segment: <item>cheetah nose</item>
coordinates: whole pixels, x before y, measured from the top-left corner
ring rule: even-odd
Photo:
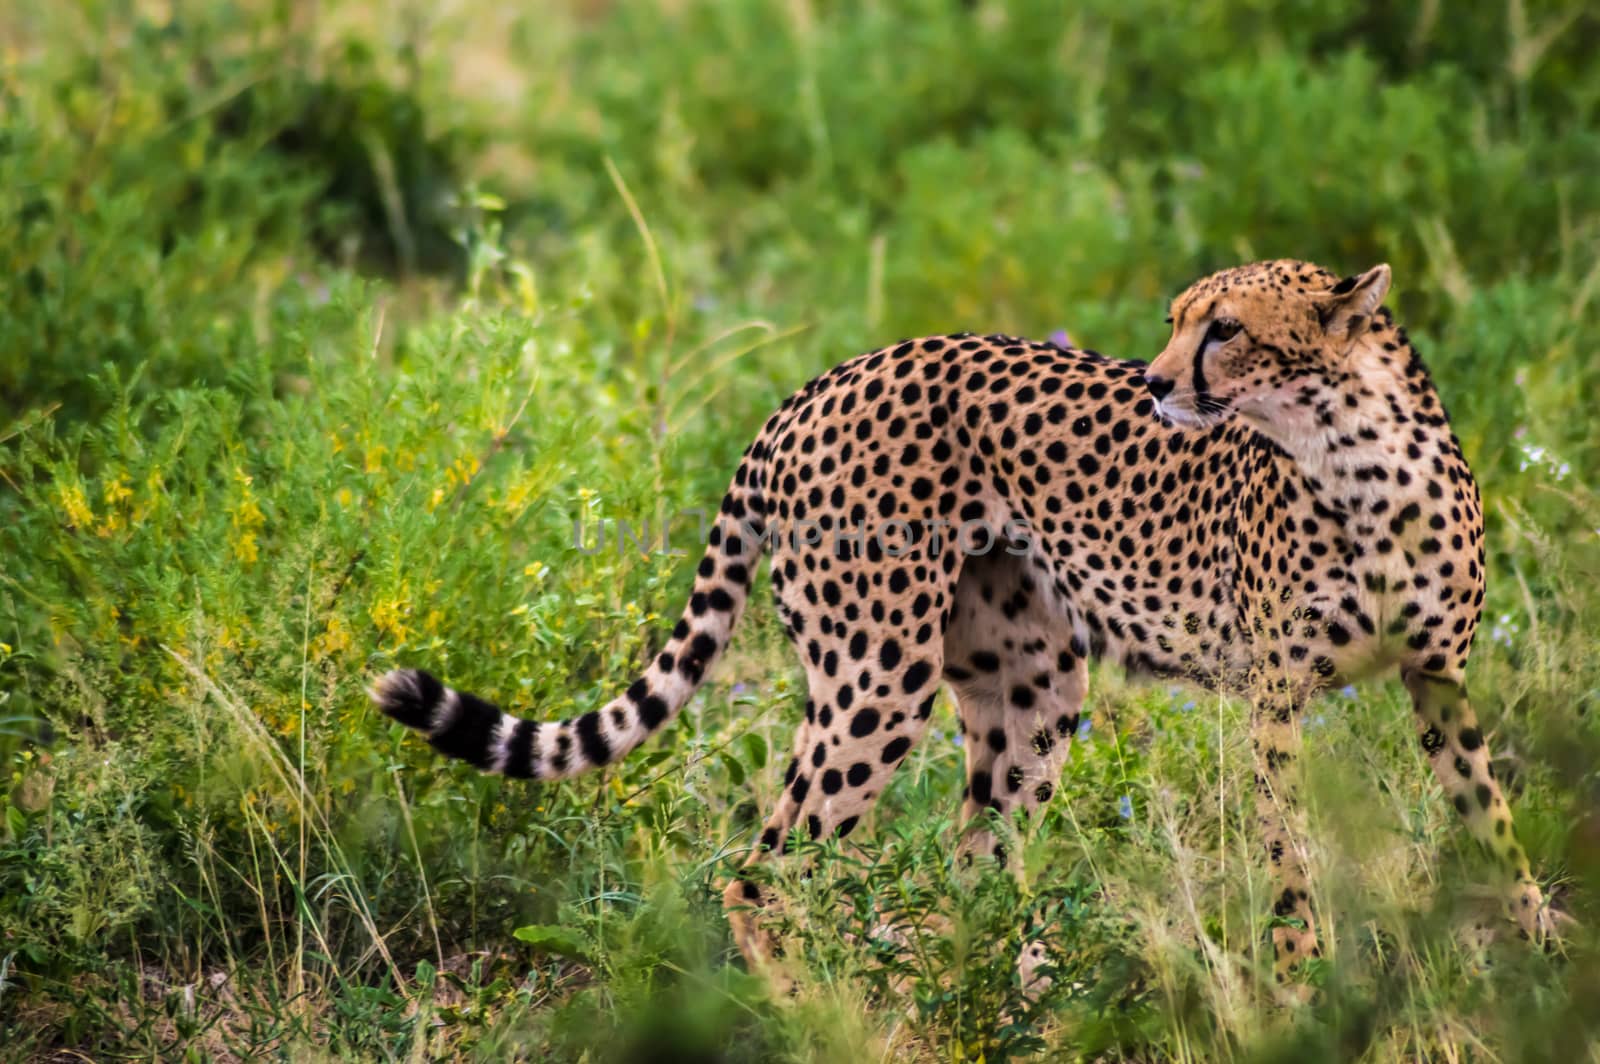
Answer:
[[[1145,379],[1146,386],[1153,397],[1159,402],[1172,392],[1176,384],[1173,380],[1146,374]]]

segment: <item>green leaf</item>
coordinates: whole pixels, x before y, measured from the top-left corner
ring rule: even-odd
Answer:
[[[578,959],[588,959],[588,946],[582,936],[571,928],[559,925],[527,925],[514,930],[512,936],[541,952]]]
[[[754,732],[747,732],[741,739],[740,744],[744,749],[748,763],[754,770],[759,770],[765,767],[768,755],[768,745],[766,739],[761,735]]]
[[[742,786],[746,779],[746,772],[744,767],[733,753],[729,751],[724,751],[719,758],[727,771],[729,779],[733,786]]]

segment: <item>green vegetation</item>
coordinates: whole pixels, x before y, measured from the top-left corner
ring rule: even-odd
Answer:
[[[1090,1060],[1597,1060],[1600,908],[1600,416],[1600,60],[1600,15],[1579,0],[1493,2],[1022,0],[408,4],[81,1],[0,12],[0,855],[0,1057],[431,1059],[998,1060],[1032,1051]],[[1045,818],[1020,830],[1023,882],[951,869],[962,760],[946,705],[851,850],[781,871],[796,999],[775,1003],[735,958],[719,891],[773,797],[803,693],[764,592],[716,676],[668,736],[601,776],[544,788],[477,776],[375,716],[362,691],[376,670],[415,663],[541,718],[597,707],[632,676],[679,609],[692,566],[681,558],[574,551],[571,523],[715,506],[741,450],[782,396],[844,357],[906,335],[962,329],[1050,335],[1132,358],[1160,350],[1164,300],[1210,269],[1281,254],[1349,270],[1392,263],[1395,308],[1430,363],[1485,490],[1491,529],[1491,597],[1470,679],[1538,875],[1580,923],[1560,957],[1470,935],[1487,871],[1426,771],[1403,692],[1390,683],[1332,695],[1307,715],[1306,792],[1329,953],[1310,1009],[1277,1009],[1262,979],[1266,877],[1249,834],[1250,756],[1237,703],[1095,673],[1093,721]],[[1017,945],[1042,926],[1058,975],[1033,1008],[1013,980]],[[882,914],[940,929],[895,942],[861,940]]]

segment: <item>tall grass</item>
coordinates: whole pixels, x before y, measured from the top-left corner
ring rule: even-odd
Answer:
[[[1600,429],[1585,405],[1600,383],[1600,138],[1596,16],[1581,4],[1151,3],[635,3],[554,5],[176,4],[89,1],[0,12],[0,754],[0,1047],[21,1058],[771,1059],[1596,1060],[1599,724]],[[1001,830],[1023,861],[1018,877],[953,867],[963,754],[946,704],[850,849],[825,847],[773,871],[796,996],[777,1002],[735,959],[719,893],[772,800],[803,690],[780,627],[759,595],[727,661],[670,733],[625,763],[565,786],[529,787],[442,762],[373,715],[362,691],[374,671],[419,663],[539,717],[603,705],[646,659],[678,609],[691,564],[663,552],[577,550],[572,525],[662,520],[716,503],[741,450],[781,397],[841,358],[903,335],[958,329],[1050,335],[1134,358],[1159,350],[1163,300],[1207,270],[1275,254],[1396,270],[1395,308],[1430,363],[1485,492],[1491,529],[1490,598],[1469,680],[1537,873],[1579,924],[1553,956],[1516,943],[1475,885],[1488,875],[1421,760],[1403,690],[1386,683],[1331,694],[1306,714],[1308,841],[1327,942],[1310,1008],[1274,1004],[1241,704],[1095,671],[1088,727],[1044,816]],[[1028,1001],[1013,968],[1026,940],[1047,946],[1052,988]],[[672,546],[692,550],[693,518],[676,518]]]

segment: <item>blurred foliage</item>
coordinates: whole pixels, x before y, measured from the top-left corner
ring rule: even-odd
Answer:
[[[1419,760],[1402,695],[1388,685],[1332,698],[1309,717],[1313,835],[1332,912],[1322,1002],[1297,1019],[1272,1008],[1259,980],[1263,874],[1249,840],[1249,758],[1238,705],[1095,675],[1095,720],[1045,817],[1014,831],[1026,870],[1018,881],[950,868],[962,767],[948,707],[890,788],[860,849],[777,870],[801,991],[779,1005],[731,959],[719,887],[772,797],[801,694],[780,630],[760,595],[728,663],[669,735],[597,779],[535,789],[443,763],[372,716],[362,690],[375,669],[419,663],[542,718],[602,705],[645,659],[678,607],[691,566],[678,556],[574,549],[574,526],[626,519],[693,551],[692,507],[714,507],[742,448],[780,398],[843,357],[904,335],[964,329],[1050,335],[1132,358],[1160,349],[1164,301],[1197,276],[1240,261],[1286,254],[1345,270],[1391,262],[1395,308],[1431,365],[1485,491],[1492,526],[1490,602],[1472,679],[1536,866],[1590,929],[1600,925],[1599,666],[1600,424],[1582,405],[1599,389],[1600,16],[1581,2],[1055,2],[646,0],[535,6],[84,0],[0,11],[0,754],[0,1042],[22,1057],[62,1049],[196,1059],[235,1054],[594,1059],[1004,1059],[1033,1052],[1098,1059],[1593,1059],[1600,966],[1586,931],[1563,961],[1462,942],[1477,862]],[[1047,942],[1057,982],[1037,1004],[1022,999],[1011,961],[1033,934]]]

